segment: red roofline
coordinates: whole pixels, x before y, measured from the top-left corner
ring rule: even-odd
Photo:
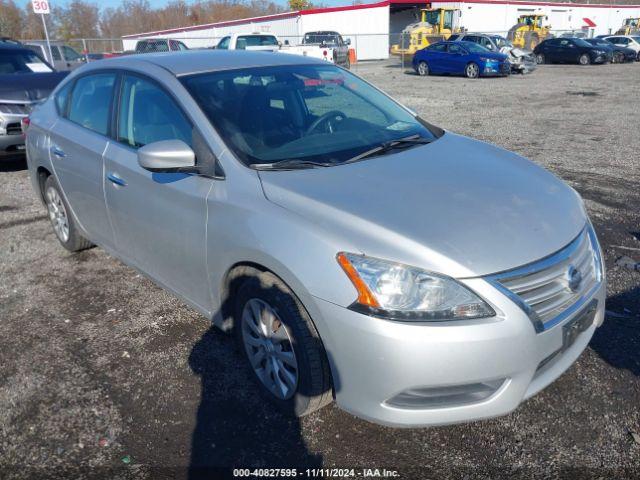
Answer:
[[[123,36],[123,38],[132,38],[147,37],[151,35],[197,31],[212,28],[247,24],[253,22],[258,22],[288,18],[299,16],[344,11],[376,8],[399,4],[442,3],[484,4],[525,5],[589,8],[627,9],[640,8],[640,5],[593,4],[558,2],[547,2],[506,0],[404,0],[384,0],[377,3],[321,8],[297,11],[292,11],[269,15],[200,25],[148,32]]]
[[[629,5],[582,3],[556,2],[523,1],[503,0],[432,0],[431,3],[450,3],[495,4],[518,5],[547,6],[591,8],[605,8],[609,9],[632,8],[640,8],[640,4],[633,5]],[[416,3],[414,2],[409,2],[406,0],[395,0],[390,3]]]

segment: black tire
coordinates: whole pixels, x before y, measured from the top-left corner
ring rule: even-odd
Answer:
[[[318,333],[308,313],[299,300],[281,279],[269,272],[250,270],[243,280],[234,296],[234,331],[239,348],[247,360],[247,366],[260,389],[262,395],[284,412],[300,417],[317,410],[332,402],[333,396],[331,376],[326,354]],[[293,395],[287,399],[278,398],[266,387],[251,364],[245,341],[246,330],[243,326],[243,312],[249,301],[256,299],[267,304],[274,310],[291,339],[291,345],[297,364],[297,384]]]
[[[471,62],[467,64],[467,65],[464,72],[466,77],[472,79],[476,79],[480,77],[480,67],[475,62]]]
[[[636,56],[636,61],[640,62],[640,52],[639,50]]]
[[[539,53],[537,54],[536,55],[536,62],[538,65],[545,64],[546,62],[546,58],[544,54],[543,53]]]
[[[420,61],[417,66],[416,68],[416,72],[417,72],[419,76],[426,76],[430,75],[430,70],[428,64],[424,61]]]
[[[43,196],[47,209],[56,237],[64,248],[71,252],[75,252],[87,249],[93,246],[91,242],[81,235],[79,229],[66,200],[55,178],[51,174],[44,183],[43,190]],[[65,236],[56,225],[57,221],[60,217],[59,210],[64,209],[63,214],[66,218],[68,234]]]
[[[624,63],[624,54],[621,52],[614,52],[612,59],[612,63]]]
[[[587,65],[591,64],[591,59],[589,55],[585,53],[579,56],[578,61],[579,64],[585,66],[583,65]]]
[[[348,55],[347,56],[346,61],[344,67],[345,68],[349,70],[350,70],[351,66],[350,59]]]

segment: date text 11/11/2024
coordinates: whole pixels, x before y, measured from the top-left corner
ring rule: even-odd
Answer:
[[[400,478],[400,474],[397,470],[381,468],[368,468],[356,469],[334,468],[310,468],[306,469],[284,468],[260,468],[256,469],[233,469],[233,478],[251,477],[266,478],[294,478],[298,477],[305,478]]]

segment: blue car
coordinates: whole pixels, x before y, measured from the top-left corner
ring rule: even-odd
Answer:
[[[419,75],[424,76],[432,74],[445,74],[464,75],[469,78],[477,78],[481,76],[507,76],[510,72],[510,64],[506,54],[492,52],[484,47],[475,43],[466,41],[457,41],[453,42],[446,41],[436,43],[416,52],[413,58],[413,68]]]

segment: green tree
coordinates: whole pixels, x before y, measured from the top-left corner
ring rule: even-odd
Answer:
[[[296,11],[308,9],[312,8],[313,6],[309,0],[288,0],[288,3],[291,10],[295,10]]]

